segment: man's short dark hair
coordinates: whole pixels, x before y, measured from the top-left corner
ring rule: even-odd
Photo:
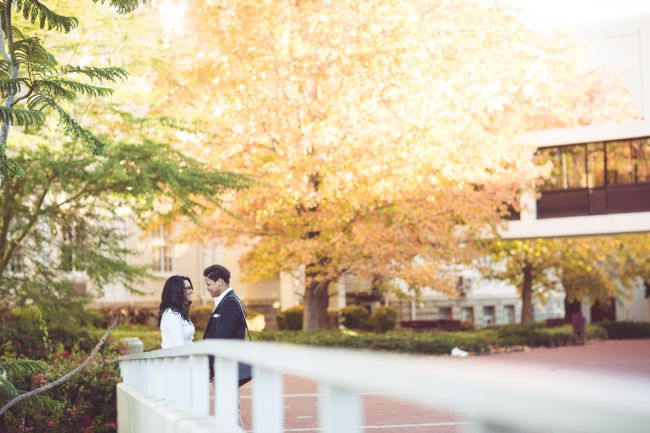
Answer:
[[[206,277],[214,281],[221,279],[228,285],[230,285],[230,273],[226,267],[216,264],[208,267],[204,269],[203,273],[204,277]]]

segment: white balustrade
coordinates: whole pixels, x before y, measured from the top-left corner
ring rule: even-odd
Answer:
[[[414,356],[226,340],[208,340],[176,348],[130,355],[119,358],[123,381],[118,386],[118,433],[160,432],[165,433],[240,433],[238,410],[238,361],[253,365],[253,430],[259,433],[281,433],[284,429],[283,374],[293,374],[319,383],[319,424],[326,433],[360,433],[363,429],[363,408],[361,392],[375,392],[440,410],[463,411],[470,423],[467,431],[479,433],[535,432],[590,433],[650,433],[650,379],[568,371],[551,371],[547,368],[495,363],[477,364],[455,359]],[[212,385],[208,379],[208,355],[215,357],[215,379]],[[215,415],[210,415],[210,385],[215,387]]]

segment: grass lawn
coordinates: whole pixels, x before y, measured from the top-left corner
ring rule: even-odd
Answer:
[[[137,325],[121,324],[114,329],[111,336],[115,342],[122,338],[131,337],[138,337],[143,343],[144,351],[159,349],[161,344],[161,338],[159,329],[157,327],[146,325]]]

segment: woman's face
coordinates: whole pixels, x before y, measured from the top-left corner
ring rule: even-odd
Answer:
[[[184,281],[185,288],[184,291],[184,298],[187,303],[190,303],[192,300],[193,290],[189,281],[185,280]]]

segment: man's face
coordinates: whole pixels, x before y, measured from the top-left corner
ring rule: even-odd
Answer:
[[[206,288],[209,294],[214,298],[214,297],[218,297],[221,293],[222,289],[222,279],[218,279],[217,281],[213,281],[213,280],[207,277],[204,277]]]

